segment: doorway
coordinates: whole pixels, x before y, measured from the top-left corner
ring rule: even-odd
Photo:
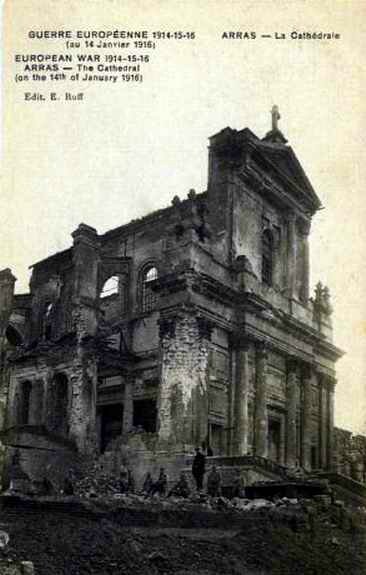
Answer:
[[[280,440],[281,442],[281,422],[276,419],[269,418],[268,425],[268,458],[275,462],[280,463],[281,459]]]
[[[101,452],[103,453],[107,447],[110,442],[117,437],[122,433],[123,415],[123,403],[116,404],[103,406],[99,407],[99,413],[101,420]]]

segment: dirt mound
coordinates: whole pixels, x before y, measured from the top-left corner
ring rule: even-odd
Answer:
[[[345,509],[341,506],[284,501],[277,504],[254,506],[245,511],[234,507],[220,510],[190,502],[168,503],[148,502],[138,508],[122,502],[106,505],[99,502],[93,510],[91,504],[70,507],[39,505],[17,505],[3,508],[0,515],[0,528],[10,534],[10,543],[0,556],[34,561],[37,575],[117,575],[123,574],[150,575],[164,574],[185,575],[266,575],[282,574],[323,575],[364,574],[366,565],[365,514]]]

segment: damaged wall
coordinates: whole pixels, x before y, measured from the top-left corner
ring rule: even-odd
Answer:
[[[180,316],[161,320],[160,324],[161,346],[161,379],[159,399],[159,440],[162,445],[187,447],[191,449],[193,445],[198,445],[207,440],[208,367],[210,328],[205,320],[195,314],[193,310],[186,309]]]

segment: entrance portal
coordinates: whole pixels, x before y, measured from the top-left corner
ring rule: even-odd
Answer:
[[[280,447],[281,431],[281,422],[278,420],[269,418],[268,425],[268,457],[273,461],[280,463],[281,457]]]
[[[123,413],[123,404],[114,404],[112,405],[100,406],[99,411],[101,418],[101,452],[103,453],[110,442],[122,433]]]

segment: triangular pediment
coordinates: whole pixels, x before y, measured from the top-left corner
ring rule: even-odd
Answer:
[[[256,148],[264,160],[268,168],[276,177],[280,179],[286,191],[295,196],[297,201],[306,205],[312,212],[316,212],[321,206],[321,202],[314,190],[300,163],[291,147],[286,145],[269,143],[262,140],[256,143]]]
[[[274,183],[272,191],[276,197],[277,202],[296,208],[306,213],[314,214],[321,206],[321,202],[313,188],[294,152],[287,142],[286,138],[278,129],[274,129],[262,139],[258,138],[251,130],[247,128],[237,131],[228,127],[210,138],[210,148],[213,154],[222,161],[228,161],[242,170],[242,176],[251,178],[259,184],[259,192],[267,194],[271,192],[270,180]]]

